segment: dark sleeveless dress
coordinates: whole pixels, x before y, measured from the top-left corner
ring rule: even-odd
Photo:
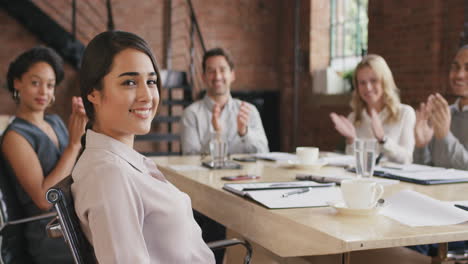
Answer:
[[[36,126],[27,121],[17,117],[5,130],[4,134],[11,130],[16,132],[21,135],[29,142],[36,153],[42,167],[43,175],[47,175],[54,169],[64,150],[68,143],[68,133],[66,127],[58,115],[46,115],[44,118],[52,127],[58,139],[59,144],[58,148],[46,134]],[[62,238],[55,238],[57,239],[48,238],[45,228],[50,219],[27,223],[24,228],[24,233],[27,243],[27,251],[35,262],[39,264],[52,263],[56,264],[67,263],[73,263],[73,259],[66,244]],[[19,202],[22,207],[23,214],[26,216],[34,216],[45,212],[38,208],[19,183],[11,168],[7,162],[5,162],[7,175],[14,186]]]

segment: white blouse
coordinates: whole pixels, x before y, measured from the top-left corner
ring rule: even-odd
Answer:
[[[412,162],[413,152],[415,144],[414,134],[414,130],[416,119],[415,111],[410,105],[400,104],[400,111],[398,121],[394,122],[384,122],[390,114],[386,108],[379,113],[378,114],[379,118],[382,122],[385,136],[388,138],[385,144],[379,146],[378,151],[384,154],[384,156],[390,161],[407,164]],[[358,126],[354,124],[355,118],[355,113],[353,112],[349,114],[348,119],[355,125],[357,138],[375,138],[372,130],[371,119],[366,110],[363,110],[361,122]],[[352,144],[347,144],[346,149],[346,154],[353,154],[354,150]]]
[[[123,143],[105,135],[87,129],[86,140],[86,147],[72,173],[74,181],[72,188],[75,204],[75,209],[86,237],[94,247],[99,264],[115,263],[215,263],[214,256],[202,239],[201,232],[193,217],[190,198],[166,180],[160,171],[154,166],[148,166],[151,161]]]

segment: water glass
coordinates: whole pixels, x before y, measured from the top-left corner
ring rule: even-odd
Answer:
[[[222,139],[216,138],[212,140],[211,140],[209,145],[211,158],[212,160],[213,168],[222,168],[225,164],[226,159],[227,161],[228,146],[227,142],[223,141]]]
[[[354,150],[356,162],[356,173],[358,177],[371,178],[373,174],[375,164],[377,149],[376,151],[377,145],[377,141],[374,139],[356,139],[354,145]]]

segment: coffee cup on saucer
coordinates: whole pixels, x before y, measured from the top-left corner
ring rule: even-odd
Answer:
[[[319,148],[315,147],[297,147],[296,150],[296,154],[298,158],[298,162],[301,164],[308,165],[316,164],[318,160],[319,152]]]
[[[372,180],[368,179],[349,179],[341,181],[341,189],[342,193],[346,206],[350,209],[370,209],[376,206],[378,201],[382,196],[384,192],[384,189],[382,185]]]

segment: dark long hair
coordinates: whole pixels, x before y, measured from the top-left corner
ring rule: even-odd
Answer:
[[[120,31],[107,31],[99,34],[93,38],[86,48],[82,60],[81,69],[79,73],[81,95],[86,112],[90,122],[86,128],[90,128],[95,118],[95,113],[93,104],[86,97],[95,90],[101,91],[103,87],[102,83],[103,79],[110,71],[115,56],[120,52],[126,49],[130,48],[138,50],[148,55],[152,62],[155,71],[157,75],[157,83],[158,89],[161,89],[161,78],[156,60],[153,55],[151,49],[145,40],[138,36],[132,33]]]

